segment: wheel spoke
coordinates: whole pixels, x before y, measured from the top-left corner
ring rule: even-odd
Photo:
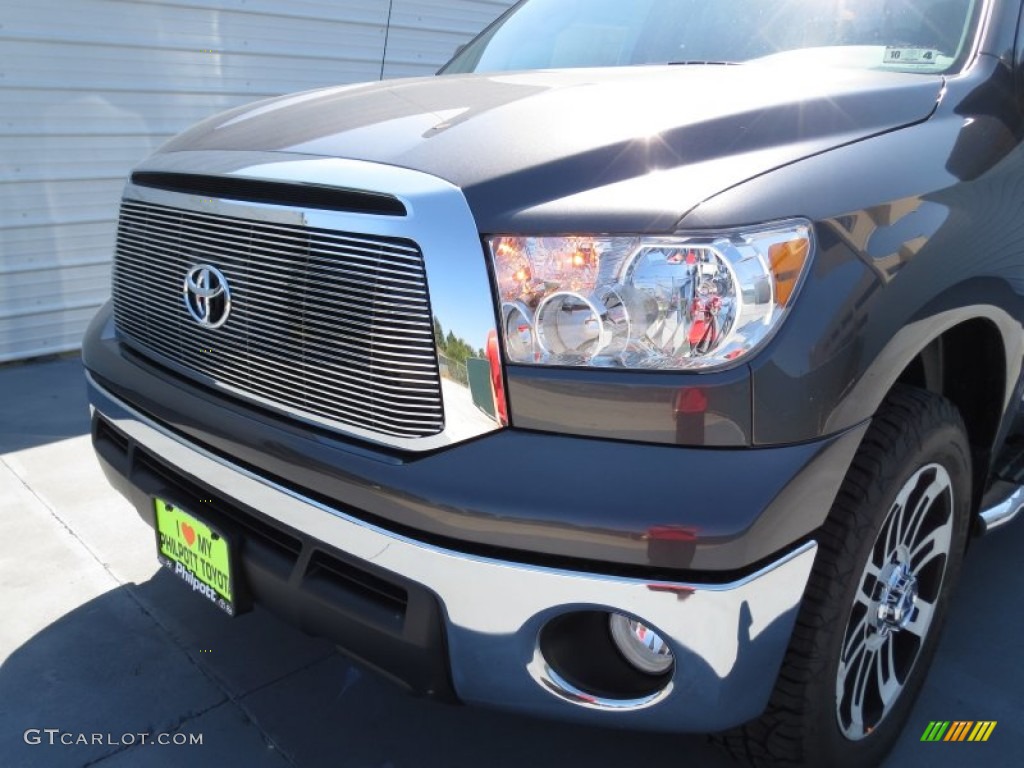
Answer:
[[[908,523],[901,534],[899,542],[909,548],[916,539],[926,518],[934,500],[945,490],[945,483],[941,481],[940,477],[936,476],[922,494],[915,508],[909,518]]]
[[[913,615],[905,628],[910,633],[923,640],[930,626],[935,607],[933,603],[918,598],[915,607]]]
[[[868,628],[867,616],[865,616],[851,631],[845,643],[840,657],[843,662],[848,665],[852,663],[854,658],[866,647]]]
[[[879,696],[883,705],[883,717],[902,689],[895,673],[895,661],[892,636],[889,636],[882,647],[875,655],[875,661],[874,665]]]
[[[869,560],[862,575],[860,585],[855,595],[855,602],[859,603],[870,609],[874,599],[878,583],[881,578],[881,569]]]
[[[945,524],[932,531],[910,550],[910,562],[914,573],[920,573],[924,567],[936,557],[944,556],[948,554],[952,530],[951,524]]]
[[[884,530],[879,538],[884,542],[883,563],[887,560],[895,550],[901,539],[900,534],[906,512],[909,493],[899,495],[887,519]]]
[[[855,679],[862,667],[868,647],[867,638],[867,624],[866,619],[859,623],[849,636],[842,649],[840,659],[840,664],[837,676],[837,696],[842,697],[848,680],[852,675]]]
[[[909,482],[895,502],[901,507],[896,530],[896,537],[892,538],[887,532],[887,551],[892,552],[900,545],[908,547],[915,541],[934,502],[949,486],[948,475],[936,472],[924,489]],[[913,508],[909,510],[911,498],[916,490],[920,494],[913,504]],[[916,478],[920,480],[920,472]]]
[[[864,720],[864,709],[867,687],[875,661],[876,652],[871,651],[861,656],[854,678],[850,707],[852,723],[860,728],[862,734],[866,729],[866,724]]]

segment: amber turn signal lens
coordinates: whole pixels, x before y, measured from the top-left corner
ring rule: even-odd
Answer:
[[[769,258],[775,286],[777,304],[782,307],[786,307],[799,279],[810,250],[810,241],[806,239],[797,239],[772,245],[769,250]]]

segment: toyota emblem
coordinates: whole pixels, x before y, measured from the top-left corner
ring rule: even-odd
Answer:
[[[218,269],[209,265],[198,265],[190,269],[185,277],[183,294],[185,306],[193,318],[203,327],[213,329],[220,327],[226,322],[230,313],[231,301],[229,286],[226,278]]]

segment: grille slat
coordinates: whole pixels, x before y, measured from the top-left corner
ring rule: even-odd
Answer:
[[[307,294],[315,298],[321,298],[338,303],[362,302],[363,307],[372,308],[375,304],[379,306],[383,303],[380,298],[380,290],[364,289],[361,285],[370,285],[379,288],[389,288],[393,300],[386,303],[387,307],[396,311],[400,308],[418,317],[427,303],[419,300],[425,289],[422,284],[417,288],[389,286],[383,279],[372,282],[362,281],[357,285],[348,285],[346,289],[351,293],[332,293],[320,290],[308,290]],[[133,261],[142,265],[150,265],[146,255],[162,254],[170,259],[174,257],[175,252],[171,249],[151,248],[148,254],[131,245],[126,245],[122,251],[125,261]],[[250,283],[261,286],[261,293],[278,293],[282,289],[278,287],[280,279],[286,277],[288,273],[276,273],[265,270],[266,278],[250,277]],[[218,262],[225,266],[232,264],[245,264],[240,260],[221,257]],[[338,271],[325,274],[324,279],[343,278],[345,273]],[[161,269],[161,273],[167,275],[171,273]]]
[[[423,374],[430,374],[434,368],[433,358],[426,355],[417,356],[394,353],[389,350],[379,350],[378,359],[374,367],[375,371],[399,374],[406,372],[411,375],[416,373],[416,369],[420,369]],[[362,346],[359,339],[346,340],[320,339],[334,355],[351,356],[361,351]],[[139,302],[130,302],[126,298],[125,303],[131,303],[133,307],[140,311],[146,311],[147,305]],[[220,346],[233,346],[221,339],[217,341]],[[276,353],[285,354],[290,350],[275,348]],[[261,344],[249,342],[248,349]],[[171,337],[175,343],[180,341],[178,336]],[[356,357],[353,362],[359,362],[360,357]],[[330,364],[329,359],[325,364]]]
[[[360,253],[351,248],[346,248],[347,260],[346,269],[372,269],[389,276],[396,275],[401,277],[388,277],[384,279],[407,281],[417,285],[422,285],[424,281],[408,274],[408,270],[390,268],[381,264],[380,257],[381,252],[372,252]],[[190,232],[195,243],[201,244],[206,251],[218,253],[229,259],[236,257],[228,246],[223,245],[223,241],[212,237],[202,237]],[[289,265],[294,263],[287,258],[288,250],[272,248],[262,243],[259,248],[265,262]],[[149,236],[149,245],[154,248],[167,248],[173,252],[176,246],[176,241],[152,230],[148,230],[144,233]],[[335,253],[330,249],[302,243],[316,259],[326,259]],[[385,253],[389,260],[402,258],[402,255]],[[330,263],[324,262],[324,268],[331,268]],[[231,232],[224,234],[233,235],[237,233]],[[416,263],[410,259],[409,263]]]
[[[121,334],[142,352],[153,354],[204,381],[212,380],[233,393],[336,428],[355,427],[390,437],[413,438],[435,435],[445,428],[440,383],[424,266],[418,247],[409,241],[257,221],[127,200],[122,205],[113,278],[115,321]],[[183,300],[183,282],[189,268],[207,263],[222,271],[230,284],[232,307],[228,321],[218,329],[203,328],[190,317]]]
[[[380,290],[368,289],[347,285],[332,293],[312,288],[305,290],[305,300],[322,300],[327,304],[349,305],[352,301],[362,302],[365,307],[380,306],[383,302],[379,301]],[[271,278],[250,277],[249,286],[258,288],[261,295],[276,298],[291,295],[286,286],[281,287],[280,282]],[[418,301],[415,295],[407,297],[391,288],[392,301],[383,304],[391,308],[409,310],[411,315],[423,310],[425,304]],[[309,271],[304,274],[308,280]]]
[[[387,377],[369,374],[361,378],[352,377],[338,370],[332,370],[330,374],[311,374],[302,379],[286,371],[278,375],[296,382],[316,383],[326,389],[342,392],[347,388],[335,386],[339,380],[351,382],[348,386],[358,389],[365,389],[367,393],[373,393],[379,389],[389,390],[395,398],[411,401],[422,401],[432,408],[434,400],[429,374],[421,374],[420,386],[411,386],[417,382],[410,379],[410,384],[401,388],[396,388],[386,383]],[[222,344],[215,350],[215,354],[233,358],[236,363],[244,362],[253,367],[271,373],[278,369],[278,360],[268,361],[262,356],[248,353],[242,348]],[[166,355],[176,348],[175,339],[154,331],[153,349]],[[377,376],[373,387],[366,387],[367,378]],[[293,360],[300,358],[296,355],[292,355]]]

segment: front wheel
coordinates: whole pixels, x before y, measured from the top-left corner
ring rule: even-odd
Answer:
[[[958,577],[967,536],[971,494],[971,463],[966,431],[958,411],[947,399],[924,391],[900,386],[883,403],[867,432],[819,537],[819,549],[787,654],[766,712],[757,720],[724,736],[729,749],[753,765],[868,766],[878,764],[898,738],[933,657],[952,589]]]

